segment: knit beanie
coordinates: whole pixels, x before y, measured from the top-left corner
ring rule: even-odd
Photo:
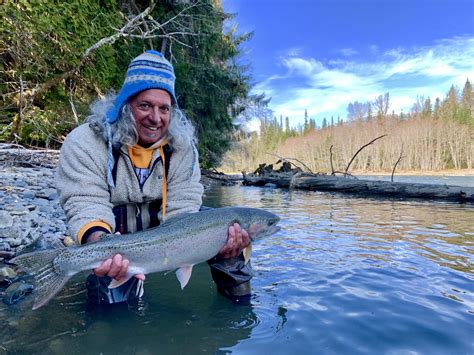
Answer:
[[[169,61],[160,52],[153,50],[149,50],[133,59],[129,65],[123,85],[115,100],[115,104],[107,113],[107,123],[115,123],[120,116],[121,109],[127,102],[130,98],[142,91],[149,89],[162,89],[166,91],[170,94],[173,104],[177,103],[174,90],[175,76],[173,67]]]

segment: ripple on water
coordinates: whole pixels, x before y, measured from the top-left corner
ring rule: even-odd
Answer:
[[[282,231],[254,244],[252,258],[254,270],[252,306],[236,307],[216,294],[206,265],[196,266],[189,285],[181,292],[173,276],[151,275],[147,280],[146,295],[150,297],[146,312],[138,314],[125,310],[95,314],[91,320],[84,315],[82,282],[68,284],[66,291],[49,305],[35,313],[19,305],[17,316],[0,307],[0,317],[7,320],[7,327],[0,330],[0,343],[14,352],[123,353],[179,353],[296,354],[302,353],[343,354],[460,354],[473,352],[472,323],[474,314],[473,281],[474,207],[466,205],[417,201],[399,201],[376,199],[363,199],[334,194],[241,187],[214,188],[206,193],[206,206],[248,206],[268,209],[281,217]]]

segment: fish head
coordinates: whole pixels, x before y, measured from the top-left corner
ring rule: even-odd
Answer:
[[[241,226],[247,230],[252,241],[260,239],[271,235],[277,232],[282,228],[276,224],[281,220],[278,216],[268,211],[260,209],[249,208],[245,208],[241,220],[236,222],[241,224]]]

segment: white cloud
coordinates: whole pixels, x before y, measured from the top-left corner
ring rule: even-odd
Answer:
[[[323,117],[337,116],[346,117],[346,110],[348,103],[356,101],[371,101],[379,95],[389,91],[392,101],[391,109],[397,112],[402,110],[407,114],[418,96],[431,97],[432,101],[438,96],[442,100],[452,84],[462,88],[467,78],[474,82],[474,38],[458,37],[441,40],[431,47],[409,48],[394,48],[382,54],[377,46],[370,47],[369,51],[378,53],[376,61],[361,61],[359,57],[332,58],[324,62],[315,58],[292,56],[279,59],[284,72],[277,73],[258,85],[252,91],[256,93],[264,92],[271,98],[270,107],[277,115],[289,116],[294,125],[304,120],[304,112],[306,108],[309,115],[318,118],[319,123]]]
[[[312,58],[308,59],[301,58],[295,57],[289,57],[291,58],[286,58],[282,60],[285,67],[289,69],[289,74],[298,75],[308,76],[319,71],[324,69],[323,65],[319,62]]]

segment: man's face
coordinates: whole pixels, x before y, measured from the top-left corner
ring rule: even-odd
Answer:
[[[159,89],[150,89],[141,92],[134,96],[130,101],[131,110],[136,122],[136,126],[139,137],[138,143],[142,146],[150,146],[166,135],[168,128],[170,118],[171,104],[171,97],[167,91]]]

